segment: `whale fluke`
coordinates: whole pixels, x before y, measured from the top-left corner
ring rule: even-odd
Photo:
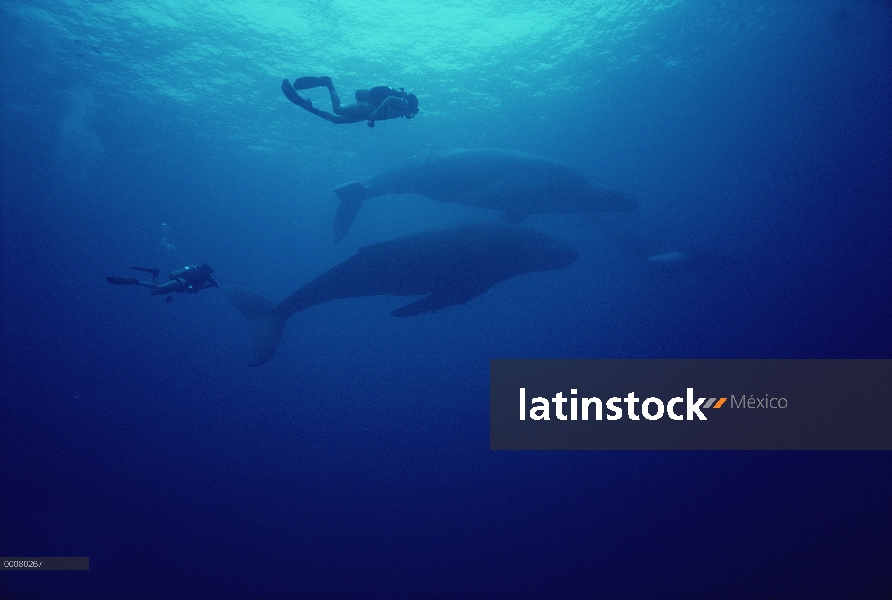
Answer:
[[[240,286],[226,286],[221,288],[224,293],[251,323],[251,347],[254,357],[248,366],[257,366],[266,362],[275,354],[283,333],[287,317],[275,312],[276,303],[260,294]]]

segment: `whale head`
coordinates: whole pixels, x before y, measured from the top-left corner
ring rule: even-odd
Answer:
[[[503,231],[512,235],[511,243],[503,246],[505,253],[503,259],[507,265],[513,263],[512,271],[518,274],[561,269],[575,263],[579,258],[578,252],[565,242],[538,231],[514,225],[503,225]]]
[[[544,271],[561,269],[570,265],[578,261],[579,255],[577,251],[567,244],[559,240],[551,238],[540,244],[534,260],[530,264],[535,266],[534,271]]]

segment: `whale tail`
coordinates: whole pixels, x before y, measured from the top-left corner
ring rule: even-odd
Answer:
[[[369,192],[366,186],[358,182],[353,181],[340,185],[333,190],[341,201],[338,207],[334,221],[335,244],[344,238],[350,227],[364,200],[369,197]]]
[[[276,304],[271,300],[246,288],[238,286],[228,286],[221,288],[225,294],[251,323],[251,347],[254,356],[248,366],[258,366],[270,360],[276,351],[282,336],[287,318],[274,310]]]

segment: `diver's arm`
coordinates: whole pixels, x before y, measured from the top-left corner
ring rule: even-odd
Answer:
[[[383,120],[401,117],[408,113],[410,109],[409,104],[405,99],[394,96],[388,96],[375,111],[369,115],[369,120],[373,121],[378,120]]]

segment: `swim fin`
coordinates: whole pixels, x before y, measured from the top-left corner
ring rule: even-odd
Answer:
[[[327,76],[321,77],[301,77],[296,79],[293,85],[293,89],[300,90],[309,89],[317,87],[323,87],[332,88],[333,86],[331,78]]]
[[[312,112],[313,110],[311,101],[303,98],[298,95],[287,79],[282,82],[281,88],[285,96],[293,103],[307,110]]]

